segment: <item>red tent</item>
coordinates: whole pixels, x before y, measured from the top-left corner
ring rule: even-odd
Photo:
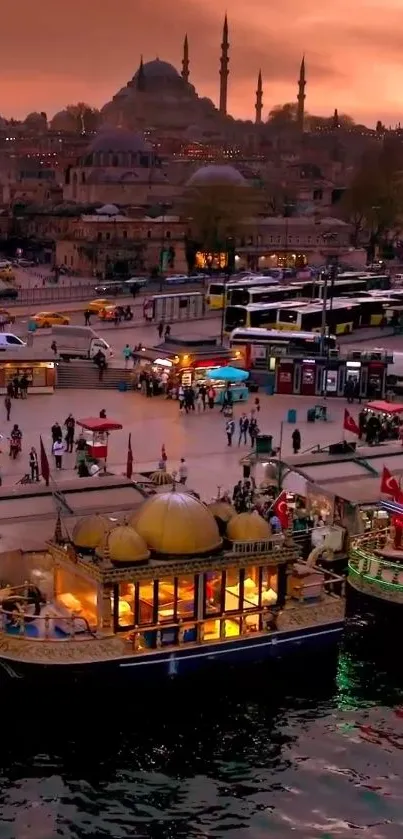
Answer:
[[[122,424],[112,420],[92,417],[90,417],[75,421],[78,425],[87,430],[93,432],[103,433],[112,431],[116,430],[120,430],[123,428]]]
[[[395,414],[403,412],[403,404],[393,403],[381,400],[377,401],[369,402],[366,406],[367,408],[373,411],[392,414]]]

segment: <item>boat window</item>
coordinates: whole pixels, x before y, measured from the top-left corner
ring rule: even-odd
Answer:
[[[259,606],[259,567],[252,566],[245,569],[243,601],[243,609],[252,609]]]
[[[154,581],[152,580],[138,583],[138,597],[139,601],[138,606],[138,616],[136,622],[139,626],[154,623]]]
[[[56,570],[55,579],[55,592],[57,602],[68,611],[87,620],[92,627],[97,624],[97,589],[96,584],[81,577],[73,572],[60,568]]]
[[[222,591],[223,577],[222,572],[214,572],[208,572],[204,575],[205,607],[204,611],[206,615],[215,614],[221,614],[222,610]]]
[[[261,603],[262,607],[273,605],[277,602],[278,578],[277,567],[263,567],[261,570]]]
[[[135,590],[133,584],[125,582],[119,585],[118,602],[118,626],[121,628],[126,628],[134,626],[135,621],[134,618],[134,598]]]
[[[195,618],[195,594],[196,588],[194,576],[185,576],[177,578],[177,618],[184,619]]]
[[[225,611],[238,611],[240,608],[240,573],[238,569],[228,569],[226,572],[225,597]]]
[[[167,579],[160,579],[158,582],[158,621],[172,623],[175,617],[175,578],[169,578]]]

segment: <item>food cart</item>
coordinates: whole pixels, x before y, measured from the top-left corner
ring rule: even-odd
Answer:
[[[249,372],[244,370],[229,366],[225,366],[208,371],[208,379],[211,383],[216,391],[215,400],[215,404],[222,404],[224,401],[233,403],[236,402],[247,402],[249,395],[249,390],[245,383],[249,376]],[[230,393],[230,399],[227,398]]]
[[[105,418],[99,418],[89,417],[83,419],[77,420],[77,425],[81,427],[89,435],[86,444],[86,452],[89,459],[97,462],[102,461],[105,469],[108,455],[108,440],[110,431],[121,430],[123,427],[121,423]]]

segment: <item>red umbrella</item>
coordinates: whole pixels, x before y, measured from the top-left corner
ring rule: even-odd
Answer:
[[[132,478],[133,470],[133,456],[131,442],[131,433],[129,434],[128,445],[127,459],[126,472],[126,476],[129,480]]]
[[[49,462],[47,456],[43,443],[41,435],[40,437],[40,457],[41,473],[44,480],[45,480],[46,486],[49,486],[50,472]]]

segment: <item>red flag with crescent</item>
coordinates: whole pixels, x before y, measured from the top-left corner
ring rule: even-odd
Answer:
[[[287,496],[286,491],[283,490],[277,498],[273,504],[272,509],[275,514],[278,518],[283,529],[287,529],[289,524],[289,517],[287,501]]]
[[[346,408],[344,414],[344,419],[343,426],[344,430],[348,431],[358,436],[360,435],[360,430],[357,424],[352,416]]]
[[[380,491],[385,494],[391,496],[395,500],[401,502],[402,494],[397,480],[390,472],[386,467],[383,468]]]

